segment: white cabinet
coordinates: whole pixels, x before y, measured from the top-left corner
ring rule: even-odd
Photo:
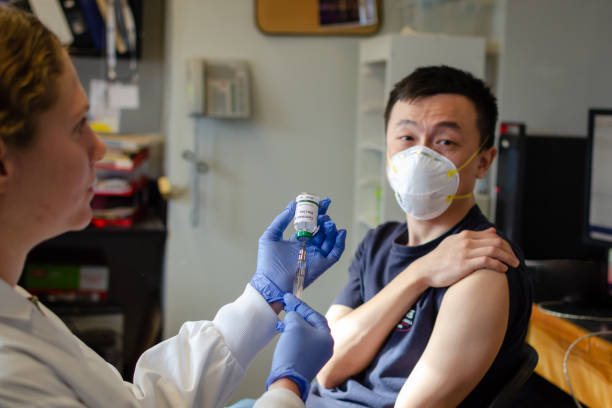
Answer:
[[[354,202],[354,215],[352,237],[355,249],[368,230],[383,222],[391,220],[404,220],[404,214],[396,202],[393,193],[386,179],[386,152],[383,114],[388,96],[394,84],[419,67],[430,65],[447,65],[468,71],[480,78],[484,78],[485,66],[485,39],[478,37],[462,37],[433,34],[418,34],[416,35],[386,35],[364,40],[360,44],[358,83],[358,91]]]

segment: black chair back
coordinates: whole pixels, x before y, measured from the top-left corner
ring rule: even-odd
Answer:
[[[538,360],[538,353],[532,346],[527,343],[524,343],[520,353],[519,360],[520,362],[515,372],[511,375],[509,379],[494,399],[489,406],[489,408],[503,408],[512,406],[512,403],[519,390],[531,375],[537,364]]]

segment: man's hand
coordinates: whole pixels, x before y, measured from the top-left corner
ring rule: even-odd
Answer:
[[[508,271],[508,266],[518,267],[519,261],[509,244],[495,232],[495,228],[491,227],[487,230],[479,231],[464,230],[458,234],[454,234],[443,240],[435,250],[413,262],[409,268],[418,267],[430,287],[443,287],[450,286],[463,278],[467,275],[478,270],[485,269],[496,271],[502,273]]]

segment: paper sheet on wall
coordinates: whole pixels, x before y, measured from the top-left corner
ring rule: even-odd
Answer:
[[[117,83],[109,84],[109,104],[111,108],[120,109],[139,109],[139,90],[138,85]]]
[[[98,79],[92,79],[90,83],[89,97],[91,121],[91,126],[94,131],[104,133],[118,133],[119,131],[121,109],[113,107],[109,104],[110,94],[107,81]]]

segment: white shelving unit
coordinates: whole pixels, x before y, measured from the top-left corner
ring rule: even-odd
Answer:
[[[484,78],[486,42],[484,38],[449,36],[434,34],[419,34],[415,35],[386,35],[364,40],[360,44],[358,87],[356,151],[354,190],[354,216],[352,236],[355,249],[368,230],[383,222],[393,220],[404,220],[404,214],[397,204],[386,178],[386,152],[383,114],[387,99],[393,85],[420,66],[444,64],[465,70],[480,78]]]

